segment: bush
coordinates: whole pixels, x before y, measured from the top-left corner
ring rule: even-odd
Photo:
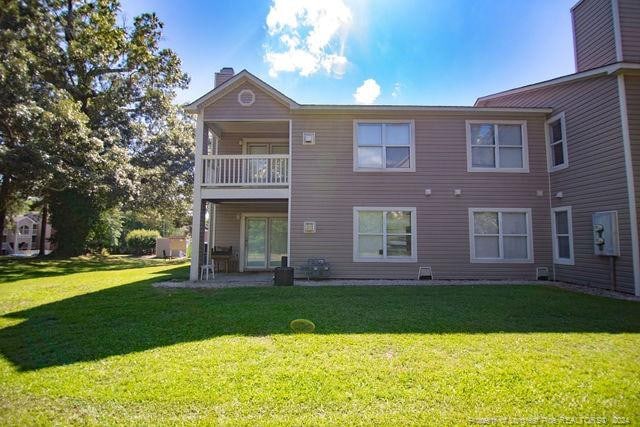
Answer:
[[[155,248],[156,238],[160,237],[160,233],[156,230],[137,229],[129,232],[125,238],[128,250],[135,255],[139,255],[152,253]]]

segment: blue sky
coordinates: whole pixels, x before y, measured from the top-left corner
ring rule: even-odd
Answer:
[[[140,12],[154,11],[165,24],[163,45],[176,51],[191,79],[190,88],[178,94],[178,102],[194,100],[212,88],[214,72],[225,66],[232,66],[237,72],[245,68],[300,103],[337,104],[372,103],[378,104],[471,105],[479,96],[575,72],[569,9],[577,0],[240,0],[236,1],[184,0],[123,0],[123,13],[129,23]]]

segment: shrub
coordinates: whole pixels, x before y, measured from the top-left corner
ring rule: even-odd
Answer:
[[[296,319],[290,322],[290,328],[296,333],[310,333],[314,332],[315,328],[315,324],[309,320],[305,319]]]
[[[128,250],[132,253],[138,255],[152,253],[155,247],[156,238],[160,237],[160,233],[156,230],[137,229],[129,232],[125,238]]]

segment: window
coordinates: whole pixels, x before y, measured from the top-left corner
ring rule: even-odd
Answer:
[[[28,225],[23,225],[19,227],[19,234],[22,235],[29,235],[30,233],[30,229]]]
[[[466,122],[467,132],[467,159],[469,172],[529,172],[528,160],[526,122],[522,121],[510,121],[488,122],[469,120]]]
[[[531,210],[518,208],[503,208],[499,209],[487,208],[469,208],[470,254],[471,262],[533,262]]]
[[[565,117],[564,112],[554,116],[547,121],[546,126],[547,149],[548,165],[549,171],[555,171],[568,167],[568,152],[566,140]]]
[[[417,260],[416,247],[416,208],[382,208],[354,207],[354,261],[373,262],[379,261],[386,262],[413,262]]]
[[[573,247],[572,216],[571,207],[559,207],[552,209],[553,251],[555,263],[559,264],[574,265]]]
[[[383,122],[369,121],[354,121],[354,171],[386,171],[409,172],[415,171],[414,139],[414,126],[412,121]]]

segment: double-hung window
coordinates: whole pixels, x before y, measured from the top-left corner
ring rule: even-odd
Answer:
[[[469,208],[470,249],[471,262],[533,262],[531,210],[519,208]]]
[[[354,246],[353,255],[354,261],[413,262],[417,261],[416,226],[416,208],[388,208],[354,207]]]
[[[467,132],[467,167],[469,172],[529,172],[526,121],[503,121],[495,122],[468,120],[466,124]]]
[[[382,171],[411,172],[415,171],[414,126],[412,121],[367,121],[355,120],[354,125],[354,171]]]
[[[568,167],[568,153],[566,137],[565,117],[564,112],[554,116],[547,121],[546,137],[547,139],[547,147],[548,167],[550,172],[562,169]]]
[[[552,209],[553,250],[554,258],[554,262],[558,264],[574,265],[573,247],[572,216],[571,207],[558,207]]]

